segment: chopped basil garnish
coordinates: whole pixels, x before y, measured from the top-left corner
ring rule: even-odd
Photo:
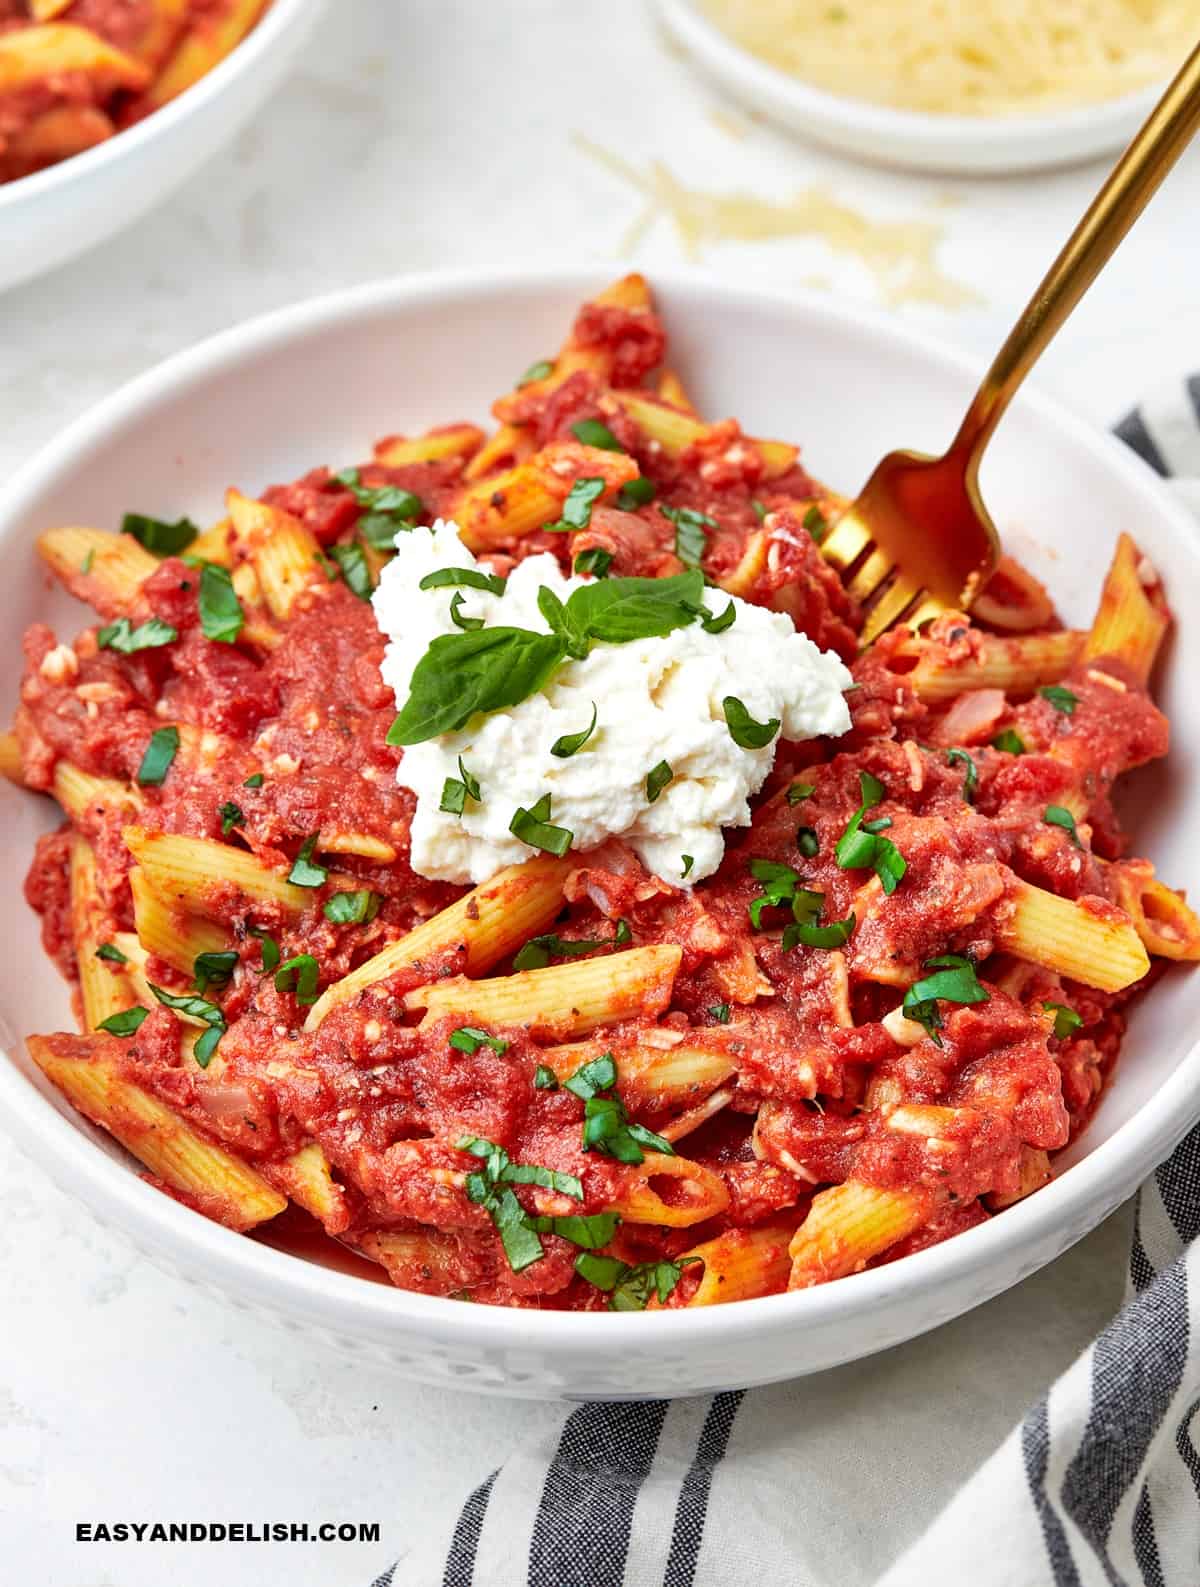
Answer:
[[[551,795],[546,793],[530,808],[518,807],[510,821],[509,830],[517,837],[531,847],[562,857],[570,850],[574,835],[570,829],[554,825],[549,820],[551,813]]]
[[[507,580],[501,576],[485,573],[476,569],[454,568],[443,568],[430,573],[421,580],[418,587],[422,591],[445,587],[461,586],[479,589],[500,596],[504,594]]]
[[[200,534],[199,528],[185,516],[173,523],[137,513],[126,513],[122,518],[121,532],[131,535],[147,550],[158,556],[178,555]]]
[[[768,509],[759,499],[752,499],[750,504],[757,518],[761,522],[766,518]]]
[[[554,1189],[582,1202],[582,1187],[577,1177],[533,1165],[514,1165],[503,1148],[484,1138],[466,1136],[456,1141],[456,1147],[483,1160],[483,1170],[467,1175],[466,1192],[469,1200],[485,1209],[495,1225],[511,1268],[517,1273],[545,1256],[539,1236],[530,1226],[524,1211],[510,1187],[513,1183],[532,1184]]]
[[[670,765],[665,760],[659,762],[645,777],[645,789],[647,800],[650,804],[655,803],[663,791],[674,780],[674,773]]]
[[[95,557],[95,548],[90,546],[81,565],[81,573],[86,576],[91,573]]]
[[[556,631],[546,634],[518,628],[496,627],[435,638],[413,671],[409,697],[388,733],[389,745],[410,745],[462,727],[477,712],[486,713],[519,703],[540,689],[567,655],[585,656],[592,642],[620,643],[661,636],[695,621],[703,590],[703,576],[696,571],[668,578],[602,579],[574,590],[565,605],[545,587],[539,592],[539,610]]]
[[[992,748],[1016,755],[1024,754],[1026,746],[1020,736],[1013,729],[1005,729],[991,740]]]
[[[221,986],[227,984],[231,979],[240,958],[235,950],[215,952],[204,952],[195,957],[193,967],[196,991],[202,995],[210,986]]]
[[[807,783],[793,783],[787,790],[786,798],[789,805],[794,805],[811,796],[816,790],[815,784]]]
[[[367,923],[374,919],[382,902],[380,895],[369,889],[356,890],[344,890],[336,892],[323,903],[323,912],[327,920],[338,924],[360,924]]]
[[[527,385],[547,379],[554,371],[554,363],[549,360],[539,360],[529,366],[517,383],[517,389],[521,389]]]
[[[1066,831],[1075,847],[1082,848],[1076,827],[1075,817],[1069,809],[1058,805],[1049,805],[1044,809],[1043,818],[1045,823],[1059,827]]]
[[[303,953],[294,956],[280,964],[275,974],[274,983],[276,990],[282,993],[293,992],[297,1003],[303,1005],[310,1005],[316,1002],[319,977],[319,963],[312,954]]]
[[[280,962],[280,950],[278,944],[265,929],[249,926],[247,930],[249,935],[259,940],[261,945],[262,972],[265,976],[277,968]]]
[[[597,724],[597,707],[593,701],[591,721],[586,728],[576,733],[563,735],[556,739],[551,748],[551,754],[557,758],[569,758],[575,755],[591,737]]]
[[[212,563],[205,563],[201,571],[198,604],[202,633],[211,641],[233,644],[240,636],[244,623],[244,615],[228,569]]]
[[[665,1304],[681,1278],[683,1267],[701,1261],[699,1257],[681,1257],[678,1261],[662,1260],[643,1263],[632,1266],[614,1257],[582,1251],[575,1261],[575,1272],[594,1286],[610,1294],[609,1308],[618,1311],[644,1310],[653,1296],[657,1296],[659,1304]]]
[[[642,1163],[645,1154],[643,1149],[667,1155],[675,1155],[673,1146],[662,1137],[629,1119],[624,1104],[618,1096],[609,1094],[617,1079],[616,1063],[610,1053],[582,1065],[563,1085],[585,1102],[582,1138],[582,1149],[595,1151],[627,1164]]]
[[[866,812],[881,802],[887,793],[880,781],[869,773],[863,772],[860,776],[861,804],[837,844],[835,855],[837,865],[844,869],[872,868],[879,878],[886,894],[892,894],[905,873],[908,865],[892,840],[879,835],[891,824],[890,818],[869,822],[864,821]]]
[[[330,548],[330,554],[339,566],[344,581],[353,594],[364,601],[370,601],[372,593],[372,585],[370,571],[361,545],[351,544],[335,545]]]
[[[816,505],[812,503],[806,511],[802,520],[803,526],[810,534],[816,543],[820,544],[828,530],[828,523],[824,515]]]
[[[546,530],[574,532],[588,527],[590,523],[592,506],[603,494],[606,488],[606,481],[601,477],[582,477],[575,480],[564,502],[560,520],[543,525]]]
[[[264,775],[260,772],[252,775],[244,780],[243,786],[247,788],[257,789],[262,787],[264,780]]]
[[[481,787],[478,780],[466,767],[461,756],[458,756],[458,765],[460,776],[466,788],[468,796],[476,802],[481,800]]]
[[[1070,690],[1062,686],[1056,685],[1039,687],[1038,694],[1045,699],[1058,711],[1068,716],[1073,715],[1080,698]]]
[[[946,752],[946,762],[948,766],[960,763],[964,765],[963,799],[971,804],[978,787],[978,771],[975,761],[965,749],[953,748]]]
[[[461,630],[469,632],[482,629],[484,625],[484,618],[461,615],[461,608],[464,603],[464,598],[461,592],[456,592],[451,599],[449,613],[452,623]]]
[[[653,481],[642,475],[623,484],[617,496],[617,505],[621,510],[630,511],[648,504],[654,500],[656,493],[656,487]]]
[[[120,1037],[128,1037],[135,1033],[147,1016],[149,1011],[140,1005],[109,1016],[97,1024],[96,1029]]]
[[[159,786],[163,782],[179,748],[180,736],[177,726],[170,726],[156,730],[151,736],[135,779],[142,786]]]
[[[538,1065],[535,1070],[533,1082],[536,1089],[551,1091],[557,1090],[559,1084],[554,1070],[545,1065]]]
[[[819,851],[819,841],[815,828],[807,825],[800,825],[797,829],[797,846],[801,854],[808,858],[815,857]]]
[[[587,419],[571,424],[570,429],[572,434],[581,444],[595,448],[617,452],[624,452],[624,448],[607,425],[596,419]]]
[[[690,873],[694,864],[694,856],[684,853],[681,857],[682,870],[681,871],[681,877],[686,878]]]
[[[940,1031],[944,1023],[938,1000],[966,1005],[988,1001],[989,994],[979,983],[974,965],[971,960],[961,955],[946,954],[927,961],[925,967],[937,972],[914,983],[905,994],[902,1006],[902,1015],[921,1024],[939,1047],[943,1046]]]
[[[146,649],[157,648],[174,642],[178,637],[178,631],[173,627],[154,616],[134,629],[128,617],[121,617],[112,623],[100,628],[97,633],[98,648],[110,648],[122,654],[129,654]]]
[[[781,942],[782,949],[787,952],[799,945],[822,949],[838,949],[848,941],[856,926],[856,916],[852,911],[845,919],[825,925],[818,924],[812,919],[794,921],[786,927]],[[823,894],[810,895],[823,899]]]
[[[722,702],[725,720],[732,738],[739,747],[746,749],[760,749],[770,743],[779,731],[781,723],[779,718],[772,717],[765,723],[759,722],[752,717],[741,700],[732,696],[726,696]]]
[[[128,956],[111,943],[103,943],[95,951],[95,958],[119,964],[124,964],[128,962]]]
[[[730,599],[725,611],[717,616],[706,611],[701,617],[701,626],[706,633],[717,634],[725,631],[732,626],[736,618],[736,606],[734,600]]]
[[[487,1046],[500,1056],[508,1050],[509,1042],[496,1037],[485,1031],[474,1027],[459,1027],[450,1033],[449,1042],[451,1048],[472,1056],[480,1046]]]
[[[709,1006],[707,1011],[718,1023],[725,1024],[730,1023],[731,1013],[731,1006],[727,1001],[716,1005]]]
[[[621,1220],[619,1214],[610,1211],[589,1215],[545,1216],[527,1216],[525,1220],[526,1226],[537,1234],[555,1234],[586,1250],[594,1250],[608,1244],[613,1238]]]
[[[599,546],[593,546],[582,551],[574,558],[573,571],[578,575],[590,575],[598,579],[607,577],[613,561],[613,554]]]
[[[1083,1024],[1082,1015],[1067,1005],[1052,1001],[1043,1001],[1042,1006],[1045,1011],[1054,1013],[1053,1035],[1060,1040],[1069,1039]]]
[[[631,940],[632,934],[628,922],[622,918],[618,920],[612,939],[567,939],[552,933],[540,934],[529,939],[513,958],[513,968],[519,971],[544,968],[552,957],[578,957],[602,948],[624,946]]]
[[[468,771],[461,756],[457,759],[461,779],[447,778],[444,782],[439,809],[446,813],[463,814],[467,797],[478,803],[481,799],[481,787],[476,777]]]
[[[174,995],[151,983],[149,988],[159,1003],[177,1012],[202,1021],[208,1026],[196,1042],[193,1051],[197,1063],[203,1068],[207,1067],[226,1028],[225,1016],[218,1006],[205,998],[192,994]]]
[[[791,906],[801,879],[792,867],[768,859],[754,858],[749,861],[750,874],[763,885],[761,894],[749,904],[748,911],[752,926],[757,930],[762,929],[762,912],[764,908]]]
[[[223,836],[228,836],[234,828],[245,824],[246,817],[240,807],[232,801],[227,801],[218,806],[218,813],[221,818],[221,831]]]
[[[311,860],[319,837],[319,832],[305,840],[292,866],[287,879],[292,884],[308,888],[322,887],[327,878],[327,869]]]
[[[425,511],[421,499],[411,492],[398,486],[365,487],[360,484],[360,474],[358,468],[348,468],[334,475],[335,480],[349,489],[364,512],[358,523],[358,529],[369,546],[377,550],[394,550],[396,533],[410,530]]]
[[[680,561],[688,568],[698,568],[707,548],[707,528],[718,528],[717,520],[693,508],[674,508],[660,503],[660,510],[675,526],[675,552]]]

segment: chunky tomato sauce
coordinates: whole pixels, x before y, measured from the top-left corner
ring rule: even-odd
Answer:
[[[515,456],[571,439],[579,420],[600,419],[657,491],[635,510],[598,506],[586,530],[499,537],[488,555],[496,572],[547,549],[569,566],[589,546],[609,552],[614,576],[678,573],[674,525],[659,507],[691,507],[711,519],[703,568],[714,582],[750,567],[740,594],[787,611],[805,633],[853,662],[852,731],[836,743],[783,744],[750,830],[731,832],[720,872],[687,892],[651,876],[618,840],[575,858],[554,932],[564,939],[612,940],[624,921],[630,945],[679,944],[683,957],[666,1005],[581,1039],[577,1059],[618,1054],[616,1090],[628,1115],[716,1177],[724,1204],[713,1216],[678,1227],[624,1220],[605,1249],[629,1267],[671,1261],[727,1232],[800,1226],[815,1193],[843,1182],[928,1194],[922,1225],[870,1260],[889,1260],[975,1225],[1028,1187],[1028,1173],[1086,1124],[1115,1059],[1131,989],[1106,994],[1004,953],[1000,944],[1022,882],[1117,919],[1112,877],[1125,845],[1108,796],[1118,774],[1166,752],[1167,723],[1121,660],[1096,658],[1066,670],[1069,712],[1039,693],[978,689],[933,703],[914,686],[912,637],[893,633],[856,658],[859,616],[815,542],[822,492],[797,463],[768,479],[760,450],[729,420],[674,457],[628,418],[612,393],[639,385],[664,356],[662,328],[652,313],[592,304],[582,312],[571,345],[601,351],[608,373],[581,368],[550,390],[518,391],[496,406],[515,441],[491,460],[498,481]],[[324,916],[325,886],[298,919],[213,877],[204,913],[226,929],[239,966],[217,997],[228,1027],[207,1070],[186,1056],[177,1013],[156,1006],[133,1035],[80,1038],[75,1055],[100,1055],[268,1176],[309,1142],[321,1146],[338,1192],[325,1232],[358,1252],[379,1232],[432,1234],[388,1256],[389,1277],[405,1287],[503,1304],[600,1309],[610,1295],[578,1271],[579,1245],[553,1231],[541,1234],[543,1255],[515,1272],[491,1212],[465,1189],[480,1162],[457,1143],[475,1136],[503,1147],[512,1161],[578,1177],[582,1200],[524,1183],[514,1192],[526,1215],[600,1214],[620,1202],[641,1170],[583,1144],[581,1097],[539,1084],[556,1032],[527,1023],[498,1027],[469,1055],[450,1044],[457,1018],[419,1024],[404,995],[467,967],[461,945],[369,986],[306,1033],[307,1008],[264,971],[264,934],[282,957],[313,955],[323,990],[461,894],[413,873],[407,855],[412,796],[395,782],[401,752],[385,742],[396,705],[378,672],[384,645],[367,602],[324,573],[308,586],[272,646],[208,641],[199,628],[197,568],[168,556],[140,588],[132,618],[170,623],[176,642],[122,656],[85,629],[66,652],[47,627],[30,629],[17,729],[26,784],[50,790],[59,764],[134,785],[152,733],[166,722],[194,728],[160,786],[140,788],[139,825],[247,849],[282,876],[314,834],[356,833],[378,841],[394,859],[325,854],[330,875],[381,900],[373,920],[339,925]],[[324,549],[352,543],[364,508],[324,466],[262,495],[305,525]],[[49,953],[75,979],[66,828],[41,840],[26,887]],[[111,931],[133,931],[125,809],[101,798],[76,820],[93,847]],[[469,483],[467,454],[397,466],[364,462],[362,486],[395,485],[420,497],[423,521],[454,514]],[[840,946],[788,944],[789,904],[763,902],[762,861],[796,872],[802,887],[823,895],[823,922],[854,921]],[[839,844],[864,800],[864,773],[880,785],[868,817],[904,858],[904,874],[890,894],[870,868],[839,866]],[[948,953],[977,973],[981,1001],[940,1003],[926,1026],[895,1019],[907,989]],[[697,1082],[694,1095],[667,1094],[630,1055],[693,1046],[726,1061],[726,1079]],[[954,669],[977,655],[987,635],[953,612],[937,620],[919,648],[923,661]],[[66,578],[110,620],[119,608],[93,569]],[[698,1291],[700,1265],[680,1267],[665,1304],[685,1305]],[[152,956],[146,978],[179,994],[189,979]],[[940,1108],[937,1127],[901,1125],[915,1108]],[[1075,828],[1047,823],[1046,809],[1072,804]],[[669,1207],[685,1193],[665,1176],[653,1185]],[[1047,1003],[1073,1013],[1060,1035]]]

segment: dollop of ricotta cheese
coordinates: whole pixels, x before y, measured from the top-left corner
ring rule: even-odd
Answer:
[[[668,634],[619,644],[595,642],[585,659],[565,659],[541,691],[511,707],[473,717],[463,728],[405,748],[397,777],[418,798],[411,833],[411,864],[420,875],[458,883],[479,883],[536,852],[508,830],[515,811],[551,795],[551,822],[573,833],[572,853],[586,851],[615,836],[630,845],[650,871],[674,885],[688,886],[718,869],[724,850],[723,828],[750,825],[750,798],[760,789],[773,763],[779,736],[794,741],[846,733],[851,721],[843,693],[853,680],[841,660],[796,631],[790,617],[707,588],[703,603],[715,617],[733,600],[736,618],[722,633],[707,633],[699,621]],[[397,554],[384,569],[372,603],[387,644],[381,674],[403,707],[414,670],[435,638],[460,631],[451,618],[451,599],[461,594],[460,617],[549,633],[536,602],[543,585],[564,601],[590,579],[564,575],[552,554],[533,555],[516,565],[501,596],[469,587],[420,589],[421,580],[439,568],[478,568],[452,521],[397,536]],[[781,719],[781,734],[761,749],[740,748],[730,733],[721,702],[737,696],[756,720]],[[446,779],[460,779],[459,759],[480,787],[481,799],[467,798],[461,815],[439,810]],[[550,749],[561,736],[583,732],[596,705],[596,731],[573,756],[556,758]],[[674,775],[652,803],[647,795],[647,776],[664,761]]]

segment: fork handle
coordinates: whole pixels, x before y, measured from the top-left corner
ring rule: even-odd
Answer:
[[[965,455],[972,470],[1016,390],[1133,225],[1200,126],[1200,44],[1188,58],[1111,173],[1029,301],[989,369],[966,414],[950,450]]]

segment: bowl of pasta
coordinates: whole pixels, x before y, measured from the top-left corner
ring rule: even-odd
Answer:
[[[704,74],[749,109],[828,147],[881,164],[935,172],[1001,174],[1052,168],[1117,153],[1128,143],[1194,42],[1194,15],[1186,0],[1154,0],[1136,7],[1122,0],[1083,4],[1073,0],[1023,0],[1017,17],[1007,0],[976,0],[970,7],[917,5],[899,0],[855,0],[819,5],[783,0],[658,0],[663,24]]]
[[[116,393],[28,465],[0,499],[7,734],[0,738],[9,950],[0,963],[0,1119],[55,1180],[159,1263],[336,1348],[424,1379],[541,1397],[680,1395],[810,1373],[906,1339],[978,1304],[1054,1258],[1129,1194],[1200,1114],[1200,926],[1188,905],[1199,731],[1186,680],[1200,664],[1200,552],[1188,517],[1139,459],[1034,394],[1016,401],[989,456],[984,484],[1009,553],[973,608],[859,647],[862,614],[820,546],[850,493],[897,436],[937,449],[975,385],[969,362],[864,313],[680,274],[605,283],[591,269],[407,278],[300,305],[205,342]]]
[[[107,1],[11,0],[0,19],[0,290],[53,268],[129,225],[191,176],[199,165],[231,139],[274,90],[307,37],[322,0],[145,0],[135,6]]]

